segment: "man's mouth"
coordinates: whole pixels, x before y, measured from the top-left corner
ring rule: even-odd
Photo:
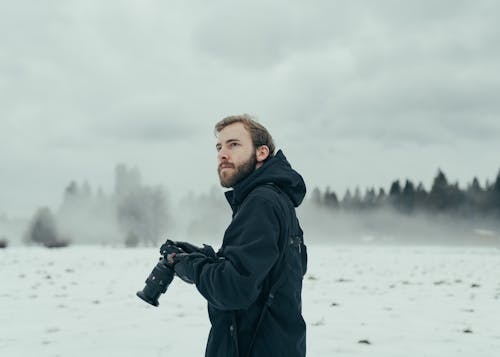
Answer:
[[[223,164],[219,165],[219,169],[221,170],[229,168],[233,168],[233,165],[228,163],[227,164]]]

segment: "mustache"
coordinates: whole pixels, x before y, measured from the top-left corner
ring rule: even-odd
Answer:
[[[221,162],[218,166],[218,170],[220,171],[223,167],[227,167],[234,168],[235,166],[235,165],[229,162]]]

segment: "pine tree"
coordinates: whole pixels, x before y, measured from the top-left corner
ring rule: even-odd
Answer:
[[[51,211],[48,207],[42,207],[36,211],[34,216],[31,222],[24,238],[27,243],[33,243],[40,244],[44,245],[48,247],[53,246],[63,241],[59,239],[58,235],[58,231],[55,218]]]
[[[492,205],[497,214],[500,215],[500,170],[497,176],[494,185],[493,183],[492,196]]]
[[[357,210],[361,209],[362,208],[362,204],[361,191],[358,185],[355,190],[354,197],[353,195],[352,202],[352,207]]]
[[[395,209],[400,210],[401,208],[401,188],[399,180],[395,180],[391,185],[389,192],[389,201],[390,203]]]
[[[484,213],[487,209],[486,194],[481,186],[477,177],[474,177],[472,183],[468,185],[467,189],[465,193],[465,210],[464,208],[466,214],[474,215],[478,213]]]
[[[328,186],[327,188],[324,197],[323,202],[326,207],[331,208],[337,209],[339,206],[339,202],[336,194],[334,191],[330,192],[330,188]]]
[[[448,182],[446,177],[444,173],[439,168],[438,173],[434,179],[432,187],[429,196],[429,200],[428,200],[430,208],[439,211],[443,211],[449,208],[450,204],[448,194]]]
[[[316,206],[320,206],[322,204],[321,200],[322,202],[321,196],[321,192],[318,187],[315,187],[312,192],[311,196],[311,200]]]
[[[365,208],[369,209],[373,209],[376,205],[376,201],[377,197],[375,193],[375,189],[373,188],[366,190],[364,197],[362,201],[362,206]]]
[[[415,207],[418,209],[424,209],[427,202],[428,198],[429,195],[424,186],[422,182],[419,182],[415,192]]]
[[[341,207],[348,210],[352,208],[352,196],[349,189],[347,189],[345,194],[341,202]]]
[[[410,180],[406,180],[405,186],[402,192],[401,197],[401,211],[408,214],[413,212],[415,208],[416,196],[414,185]]]
[[[387,202],[387,195],[384,189],[384,188],[380,187],[379,190],[375,200],[375,205],[376,207],[380,207],[384,206]]]

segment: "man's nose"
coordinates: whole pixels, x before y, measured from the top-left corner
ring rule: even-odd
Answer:
[[[218,155],[217,156],[219,161],[224,161],[229,159],[228,151],[223,148],[222,148],[218,151]]]

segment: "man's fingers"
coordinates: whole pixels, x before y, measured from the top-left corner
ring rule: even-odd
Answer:
[[[171,253],[167,255],[167,260],[170,265],[173,265],[175,262],[174,257],[178,254],[174,252],[175,253]]]

